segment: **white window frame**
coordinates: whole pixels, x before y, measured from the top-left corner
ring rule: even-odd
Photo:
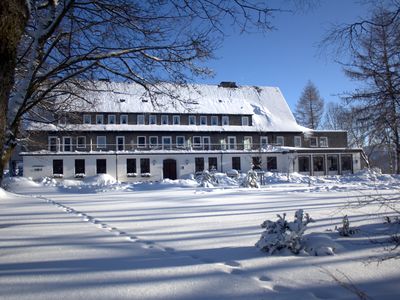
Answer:
[[[211,145],[211,140],[210,136],[203,136],[202,139],[202,147],[203,149],[207,148],[207,150],[210,150],[211,148],[210,149]],[[205,141],[208,140],[208,142]]]
[[[54,143],[55,149],[55,151],[58,152],[60,150],[59,139],[57,136],[48,136],[48,150],[51,151],[52,151],[51,148],[51,144],[52,146],[51,141],[53,139],[55,139],[55,145]]]
[[[176,136],[176,147],[179,148],[184,148],[185,146],[185,136]],[[183,142],[181,143],[178,142],[179,139],[182,139]]]
[[[104,115],[100,114],[97,114],[96,117],[96,123],[97,125],[104,124]]]
[[[236,150],[237,148],[237,140],[236,136],[229,136],[227,137],[228,141],[228,143],[227,143],[229,151],[230,150]],[[235,140],[234,141],[233,144],[231,143],[231,139]]]
[[[212,123],[209,123],[213,126],[218,126],[218,120],[219,122],[218,117],[219,116],[211,116],[211,118],[210,122]]]
[[[194,115],[189,115],[188,124],[191,125],[196,125],[196,116]]]
[[[116,123],[116,115],[112,114],[113,115],[108,115],[108,124],[115,125]],[[113,122],[111,122],[111,119],[113,119]]]
[[[246,150],[251,150],[252,148],[253,141],[252,136],[244,136],[243,141],[243,149]],[[249,142],[246,142],[247,141]]]
[[[146,148],[146,136],[137,136],[137,148]],[[140,138],[144,138],[144,143],[139,143],[139,139],[142,139]]]
[[[321,148],[324,147],[324,148],[328,147],[328,137],[320,137],[319,140],[319,144]],[[324,141],[326,142],[323,142]]]
[[[169,116],[167,115],[161,115],[161,119],[160,124],[163,125],[168,125],[169,123]]]
[[[276,145],[279,146],[283,146],[285,145],[284,140],[284,136],[276,136]],[[281,140],[281,142],[278,141]]]
[[[81,149],[86,147],[86,136],[78,136],[76,139],[76,148]],[[83,144],[83,145],[79,143],[79,139],[82,138],[83,138],[84,143]]]
[[[116,151],[124,151],[125,149],[125,136],[116,136]],[[119,144],[118,142],[119,138],[122,138],[122,149],[119,149]]]
[[[96,139],[96,148],[101,149],[105,149],[107,147],[107,143],[106,136],[97,136]],[[101,144],[100,139],[103,139],[104,137],[104,143],[102,143]]]
[[[173,125],[180,125],[180,116],[178,115],[173,115],[172,119]]]
[[[318,141],[317,137],[310,137],[309,144],[310,142],[310,147],[316,148],[317,146],[318,148]],[[313,145],[312,141],[316,141],[315,142]]]
[[[202,148],[202,137],[200,136],[193,136],[193,148]],[[199,139],[199,143],[197,143],[196,144],[195,139]]]
[[[83,124],[91,124],[91,115],[89,114],[84,114],[83,117]]]
[[[157,123],[157,115],[149,115],[149,125],[156,125]]]
[[[143,114],[139,114],[138,116],[137,114],[137,125],[144,125],[145,123],[145,116]]]
[[[241,125],[244,126],[249,126],[249,117],[247,116],[242,116],[241,119]]]
[[[162,149],[172,149],[172,136],[162,136]],[[167,139],[171,142],[167,144],[166,145],[165,141]],[[169,147],[166,147],[167,146]]]
[[[150,136],[149,139],[149,147],[152,148],[157,148],[158,146],[158,136]],[[154,139],[156,140],[156,143],[152,143],[151,140]]]
[[[72,150],[72,145],[73,147],[72,142],[73,144],[72,138],[71,136],[63,136],[63,151],[66,152],[71,152]],[[70,140],[70,143],[68,144],[70,148],[70,150],[66,150],[66,145],[65,140],[68,139]]]
[[[207,124],[207,116],[200,116],[200,124],[198,125],[202,126],[206,126]]]
[[[302,147],[302,145],[301,136],[294,136],[294,147]]]
[[[260,148],[267,148],[268,146],[268,136],[261,136],[260,139]]]
[[[120,124],[124,124],[122,125],[128,124],[128,116],[127,114],[124,114],[120,115]],[[126,122],[124,123],[123,121],[125,118]]]
[[[221,121],[222,119],[221,125],[226,126],[230,125],[229,118],[229,116],[222,116]]]

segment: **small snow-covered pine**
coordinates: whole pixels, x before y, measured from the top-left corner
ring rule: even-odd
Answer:
[[[246,187],[255,188],[259,188],[258,177],[257,173],[253,170],[249,170],[242,183],[241,186]]]

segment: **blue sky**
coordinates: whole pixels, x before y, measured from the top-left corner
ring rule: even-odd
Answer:
[[[360,16],[367,15],[368,7],[355,0],[320,0],[319,5],[308,11],[304,12],[290,13],[291,12],[277,14],[273,21],[276,30],[265,34],[244,34],[234,33],[225,39],[221,47],[216,53],[217,59],[207,64],[217,73],[214,78],[203,80],[201,82],[217,84],[221,81],[235,81],[240,85],[253,85],[276,86],[280,88],[289,104],[293,110],[308,80],[313,81],[326,101],[339,101],[338,94],[355,87],[355,83],[346,78],[339,65],[326,55],[321,55],[318,45],[326,33],[327,29],[334,23],[352,23]],[[285,1],[273,1],[279,4]]]

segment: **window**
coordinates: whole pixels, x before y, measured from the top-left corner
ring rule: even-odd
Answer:
[[[231,150],[235,150],[236,148],[236,137],[234,136],[228,136],[228,149]]]
[[[97,148],[106,148],[106,136],[97,136]]]
[[[260,139],[260,146],[262,149],[266,149],[268,146],[268,137],[266,136],[261,136]]]
[[[352,155],[342,155],[341,158],[341,167],[342,173],[347,173],[352,172]]]
[[[246,116],[242,116],[241,120],[242,122],[242,126],[249,126],[249,118]]]
[[[146,137],[144,136],[138,136],[137,139],[137,147],[140,148],[145,148],[146,146]]]
[[[204,137],[203,138],[203,149],[206,150],[210,150],[210,137],[208,136]]]
[[[196,116],[192,115],[189,115],[189,125],[196,125]]]
[[[162,115],[161,118],[161,125],[168,125],[168,115]]]
[[[120,115],[120,124],[128,124],[128,115]]]
[[[85,148],[86,146],[86,137],[84,136],[78,136],[77,139],[77,143],[76,147],[79,148]]]
[[[280,146],[284,146],[284,137],[282,136],[277,136],[276,139],[276,145]]]
[[[103,115],[96,115],[96,124],[103,124],[104,123],[104,119]]]
[[[173,125],[180,125],[180,116],[176,115],[174,115],[173,118]]]
[[[54,151],[52,152],[59,151],[59,139],[56,137],[49,136],[48,139],[48,143],[49,151]]]
[[[117,136],[116,139],[116,149],[117,151],[121,151],[125,150],[125,137],[123,136]]]
[[[107,172],[107,168],[106,159],[96,159],[96,174],[106,174]]]
[[[63,175],[63,160],[57,159],[55,160],[53,160],[53,175]]]
[[[62,114],[58,116],[58,124],[61,125],[66,125],[67,119],[66,115],[64,114]]]
[[[314,156],[313,159],[313,171],[316,172],[323,172],[324,170],[324,157],[322,156]]]
[[[145,120],[144,115],[137,115],[137,125],[143,125],[145,124]]]
[[[204,158],[202,157],[196,157],[195,160],[195,170],[196,174],[198,172],[203,172],[204,170]]]
[[[72,151],[72,138],[70,137],[63,137],[63,151],[68,151],[66,152]]]
[[[156,125],[157,123],[157,116],[155,115],[149,115],[149,124],[152,125]]]
[[[311,137],[310,140],[310,147],[316,147],[318,146],[317,139],[316,137]]]
[[[85,160],[83,159],[75,159],[75,175],[80,174],[85,174]]]
[[[245,136],[244,139],[244,150],[251,150],[252,148],[252,137],[250,136]]]
[[[217,171],[218,166],[217,163],[217,157],[209,157],[208,159],[209,171]]]
[[[252,157],[252,169],[255,170],[261,170],[262,161],[261,157]]]
[[[150,148],[157,148],[158,146],[158,137],[156,136],[150,136],[149,139],[149,144]]]
[[[328,155],[327,158],[327,170],[330,171],[338,171],[338,155]]]
[[[87,114],[83,115],[83,124],[91,124],[91,116],[92,115]]]
[[[328,138],[326,137],[320,137],[319,141],[320,145],[320,147],[328,147]]]
[[[211,125],[213,126],[217,126],[218,124],[218,116],[211,116]]]
[[[310,172],[310,157],[308,156],[299,156],[298,159],[298,164],[299,172]]]
[[[301,136],[295,136],[294,139],[294,147],[301,147]]]
[[[193,139],[193,147],[196,148],[200,148],[202,145],[201,140],[202,140],[200,136],[194,136]]]
[[[116,116],[114,115],[108,115],[108,124],[115,124],[116,122]]]
[[[241,161],[240,157],[232,157],[232,169],[239,170],[237,171],[241,170]]]
[[[207,125],[207,116],[200,116],[200,125]]]
[[[127,159],[126,163],[127,169],[127,174],[132,174],[136,173],[136,159]]]
[[[177,136],[176,139],[176,146],[179,148],[184,148],[185,146],[185,137],[183,136]]]
[[[163,136],[162,139],[162,145],[163,149],[171,149],[172,145],[172,137],[170,136]]]
[[[229,116],[222,116],[222,125],[229,125]]]
[[[141,158],[140,161],[140,170],[141,174],[148,173],[150,173],[150,159],[148,158]]]
[[[268,171],[277,170],[277,157],[267,157],[267,169]]]

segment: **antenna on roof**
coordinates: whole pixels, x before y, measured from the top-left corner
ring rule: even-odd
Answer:
[[[237,82],[223,81],[218,85],[218,87],[229,88],[238,88],[237,84],[235,83]]]

